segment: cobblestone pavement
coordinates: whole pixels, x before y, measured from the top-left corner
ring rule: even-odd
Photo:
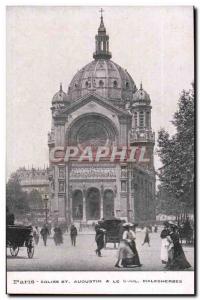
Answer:
[[[7,267],[8,271],[23,271],[27,270],[34,271],[51,271],[55,270],[60,271],[96,271],[94,270],[103,271],[111,271],[115,270],[119,271],[128,270],[127,268],[117,269],[114,267],[117,255],[117,249],[114,249],[114,244],[107,244],[107,248],[102,250],[102,257],[97,257],[95,252],[96,246],[94,239],[95,235],[93,234],[79,234],[77,238],[77,243],[76,247],[71,246],[70,235],[64,235],[64,243],[60,246],[55,246],[53,239],[49,237],[46,248],[43,244],[42,240],[40,238],[39,244],[35,248],[34,258],[28,260],[27,255],[26,248],[21,248],[17,257],[11,257],[9,249],[7,249]],[[155,271],[164,270],[160,260],[160,251],[161,241],[159,232],[150,234],[150,247],[146,243],[143,247],[142,244],[144,237],[144,232],[137,232],[136,236],[137,236],[136,242],[138,251],[142,265],[142,267],[133,268],[130,270],[145,271]],[[192,266],[191,271],[194,267],[194,247],[183,247],[186,257]]]

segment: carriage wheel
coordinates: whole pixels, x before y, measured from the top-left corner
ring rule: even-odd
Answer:
[[[19,251],[19,247],[15,246],[11,246],[13,247],[10,247],[10,251],[11,255],[12,256],[16,257],[17,256]]]
[[[27,250],[28,258],[33,258],[34,252],[34,248],[32,245],[31,247],[27,247]]]

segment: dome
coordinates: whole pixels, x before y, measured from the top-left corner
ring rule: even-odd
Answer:
[[[132,100],[133,93],[135,93],[137,89],[135,84],[133,80],[127,71],[111,60],[104,58],[99,58],[94,60],[88,64],[75,74],[69,86],[68,94],[70,102],[87,94],[91,91],[111,101],[119,101],[123,100],[123,102]]]
[[[60,84],[60,90],[54,95],[52,99],[52,103],[68,102],[69,102],[67,94],[62,90],[62,84]]]
[[[97,94],[116,105],[124,106],[126,102],[130,102],[132,99],[133,93],[135,93],[137,89],[133,80],[127,71],[111,60],[112,55],[109,49],[109,35],[107,35],[103,20],[102,11],[101,13],[100,24],[97,35],[95,37],[95,51],[93,55],[94,60],[92,61],[75,74],[69,86],[68,93],[69,101],[73,102],[89,93],[92,92]]]
[[[136,104],[142,104],[140,105],[146,104],[150,104],[151,101],[150,98],[149,94],[143,89],[142,84],[141,82],[140,87],[141,88],[137,90],[133,96],[133,105]]]

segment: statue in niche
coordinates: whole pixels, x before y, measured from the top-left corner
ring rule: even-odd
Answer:
[[[127,182],[123,181],[121,183],[121,189],[124,193],[126,190],[126,183]]]

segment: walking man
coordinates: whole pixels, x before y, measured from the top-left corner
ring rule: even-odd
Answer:
[[[40,232],[41,235],[44,243],[44,246],[48,245],[47,244],[47,238],[50,233],[49,232],[47,225],[45,224],[42,228]]]
[[[105,230],[102,228],[101,228],[100,224],[97,224],[95,227],[96,234],[95,239],[97,245],[97,249],[95,250],[96,254],[100,257],[102,256],[101,253],[102,248],[103,250],[104,244],[104,236]]]
[[[72,246],[76,246],[76,242],[77,232],[77,227],[76,229],[75,225],[72,224],[70,228],[70,234]]]

